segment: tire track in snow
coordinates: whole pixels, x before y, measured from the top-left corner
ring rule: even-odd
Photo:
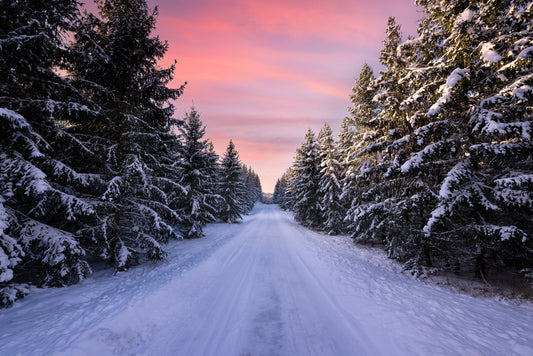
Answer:
[[[291,217],[274,206],[259,205],[242,224],[232,225],[218,224],[207,226],[205,239],[181,242],[171,246],[169,259],[162,263],[145,266],[109,278],[95,279],[81,285],[37,293],[13,308],[0,312],[0,354],[113,355],[253,355],[455,355],[459,354],[508,355],[533,355],[533,309],[526,307],[517,307],[492,300],[476,299],[431,286],[399,273],[393,262],[374,252],[357,248],[346,238],[321,235],[298,226]]]
[[[304,234],[310,232],[294,224],[292,220],[286,219],[280,228],[283,232],[283,239],[288,256],[287,260],[302,282],[299,292],[292,289],[290,298],[294,309],[292,318],[297,320],[292,326],[294,337],[293,347],[296,354],[317,355],[329,354],[334,355],[381,355],[380,347],[367,336],[364,326],[356,319],[347,314],[344,307],[340,305],[335,296],[338,291],[333,282],[318,276],[317,270],[324,268],[313,254],[309,252],[302,240]],[[307,344],[302,344],[298,335],[302,331],[306,333]],[[309,333],[309,323],[317,323],[322,325]],[[309,305],[308,310],[302,310],[302,300],[306,300]],[[334,276],[335,271],[323,271],[325,275]]]

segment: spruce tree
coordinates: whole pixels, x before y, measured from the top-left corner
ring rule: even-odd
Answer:
[[[390,138],[379,141],[379,156],[386,158],[372,181],[378,182],[363,197],[365,202],[353,211],[355,235],[361,239],[380,230],[390,256],[409,261],[409,267],[424,266],[475,272],[482,278],[491,269],[531,267],[531,227],[526,217],[531,211],[531,191],[529,185],[531,154],[531,116],[528,109],[531,105],[531,91],[530,87],[531,61],[529,56],[531,4],[526,2],[500,2],[420,1],[427,14],[419,29],[420,37],[398,44],[395,51],[387,51],[411,64],[407,67],[398,64],[387,69],[394,72],[378,80],[401,84],[393,99],[377,96],[382,105],[378,117],[392,118],[397,127],[389,130]],[[392,85],[379,84],[389,92]]]
[[[377,138],[376,123],[376,118],[378,111],[378,103],[373,99],[378,92],[373,71],[369,65],[364,64],[354,85],[350,99],[353,106],[349,108],[350,116],[345,117],[339,137],[339,151],[344,174],[342,185],[343,189],[341,200],[348,208],[353,207],[353,209],[347,211],[348,221],[353,220],[353,210],[357,209],[361,201],[361,195],[369,189],[369,183],[365,178],[368,169],[374,166],[376,161],[373,152],[365,150]]]
[[[251,167],[244,165],[243,169],[245,177],[246,197],[246,213],[250,212],[253,208],[256,202],[262,201],[262,190],[260,181],[259,177]]]
[[[341,201],[343,173],[343,168],[339,160],[340,156],[330,126],[326,123],[319,133],[318,138],[320,171],[319,176],[319,191],[318,191],[320,202],[322,226],[320,227],[329,234],[339,234],[343,229],[343,222],[346,211],[345,207]]]
[[[180,170],[180,178],[179,183],[184,189],[186,193],[181,195],[182,198],[177,207],[181,219],[181,224],[185,229],[184,236],[188,238],[203,237],[203,227],[206,223],[215,221],[217,202],[222,199],[217,193],[218,185],[216,174],[213,170],[213,161],[212,152],[210,152],[211,143],[208,139],[204,139],[205,129],[197,111],[193,108],[187,115],[182,125],[179,129],[182,149],[179,162]]]
[[[295,219],[305,226],[316,228],[320,227],[323,221],[321,213],[319,194],[319,182],[320,172],[318,147],[314,133],[309,129],[306,134],[304,141],[299,149],[297,150],[295,160],[292,166],[288,190],[291,202],[290,205],[295,214]]]
[[[436,262],[442,267],[473,271],[482,278],[492,269],[532,267],[533,226],[530,219],[533,203],[531,185],[533,146],[531,141],[532,103],[531,75],[533,71],[531,51],[531,20],[533,3],[525,1],[487,1],[469,3],[433,1],[422,1],[427,17],[420,28],[423,33],[438,33],[446,45],[440,58],[431,60],[429,64],[440,68],[441,74],[432,77],[430,83],[435,90],[426,116],[429,123],[416,129],[418,133],[416,150],[402,167],[402,171],[411,175],[419,174],[438,165],[440,179],[432,184],[438,201],[422,229],[432,248]],[[422,47],[435,48],[435,43],[420,40]]]
[[[357,91],[351,99],[354,103],[354,113],[360,110],[362,117],[359,122],[362,129],[358,153],[353,157],[356,168],[347,176],[356,178],[347,185],[348,193],[353,199],[347,219],[351,222],[352,236],[356,241],[375,244],[383,244],[389,256],[404,261],[412,259],[418,234],[410,232],[412,214],[416,215],[417,202],[409,199],[410,194],[409,189],[417,188],[412,182],[408,182],[398,174],[398,167],[407,154],[400,139],[411,131],[411,126],[401,105],[410,91],[407,83],[402,80],[407,68],[405,55],[398,51],[402,38],[400,28],[394,18],[390,17],[387,24],[384,46],[380,53],[380,62],[386,68],[374,82],[376,94],[373,99],[379,104],[375,108],[368,104],[368,89]],[[361,72],[361,83],[371,80],[370,71]]]
[[[208,165],[208,169],[212,184],[214,188],[214,192],[220,196],[215,205],[215,209],[216,213],[215,217],[217,221],[221,220],[220,212],[221,212],[225,202],[221,195],[221,176],[222,168],[220,164],[220,157],[215,151],[213,143],[209,140],[207,149]]]
[[[229,223],[234,223],[241,219],[246,212],[246,192],[244,172],[240,161],[239,156],[231,139],[221,162],[220,183],[220,194],[224,200],[224,203],[220,212],[220,215],[223,221]]]
[[[57,286],[78,282],[91,271],[83,258],[85,251],[80,242],[82,232],[94,224],[95,212],[91,196],[94,186],[102,185],[98,177],[85,170],[79,170],[81,161],[98,161],[94,153],[69,130],[75,120],[91,120],[97,113],[92,102],[79,93],[66,78],[59,75],[57,69],[63,69],[71,54],[62,41],[66,33],[71,30],[78,15],[77,2],[69,0],[45,1],[23,1],[5,0],[0,7],[0,71],[2,79],[0,92],[0,305],[8,305],[26,293],[26,283],[42,286]]]
[[[275,185],[273,194],[272,201],[273,203],[279,205],[281,196],[285,193],[284,192],[283,187],[281,182],[281,178],[278,178]]]
[[[174,228],[180,221],[180,216],[168,205],[176,192],[186,193],[178,181],[180,177],[179,167],[175,164],[178,158],[179,142],[171,130],[178,122],[172,118],[173,108],[168,101],[176,98],[182,93],[183,87],[172,89],[168,87],[175,67],[160,69],[156,63],[164,56],[168,44],[151,35],[155,25],[157,9],[150,11],[144,0],[97,0],[99,16],[87,14],[76,30],[73,48],[79,54],[70,70],[77,83],[100,107],[104,117],[93,125],[99,132],[100,140],[95,143],[106,162],[106,167],[102,167],[106,175],[106,186],[102,191],[98,212],[100,219],[100,228],[94,239],[93,254],[101,256],[121,270],[146,258],[159,259],[165,255],[161,242],[181,237]]]
[[[289,172],[287,171],[277,180],[274,191],[273,198],[273,203],[277,205],[284,210],[290,210],[290,199],[288,191],[289,177]]]
[[[244,177],[244,184],[246,192],[245,203],[245,214],[249,213],[252,210],[255,203],[254,183],[253,180],[253,170],[246,165],[242,166]]]

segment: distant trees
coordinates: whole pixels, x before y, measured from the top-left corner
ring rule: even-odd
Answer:
[[[179,97],[185,87],[169,88],[175,66],[160,68],[157,63],[166,54],[167,44],[151,34],[155,27],[157,9],[151,11],[144,0],[96,0],[99,16],[79,12],[77,2],[69,0],[46,1],[6,0],[0,6],[0,211],[0,306],[7,306],[28,292],[28,285],[59,286],[78,282],[92,272],[88,261],[100,259],[121,270],[150,259],[162,259],[165,255],[163,244],[170,239],[202,236],[202,228],[208,221],[221,220],[221,166],[211,143],[203,138],[205,130],[194,108],[183,121],[173,119],[174,109],[169,101]],[[260,195],[260,180],[250,167],[240,176],[243,213],[248,212]]]
[[[246,198],[246,212],[251,211],[254,206],[256,202],[261,202],[263,198],[261,183],[258,174],[250,167],[243,165],[243,170],[245,179],[246,193],[247,191]]]
[[[291,201],[289,194],[287,190],[288,188],[289,176],[289,172],[287,172],[282,175],[282,177],[277,180],[274,190],[272,199],[274,204],[279,205],[282,209],[286,210],[291,209],[289,205]]]
[[[499,269],[523,271],[533,268],[533,192],[531,179],[533,172],[532,114],[533,100],[533,46],[531,22],[533,3],[526,1],[498,2],[487,0],[477,2],[417,1],[426,14],[419,27],[419,37],[402,41],[400,26],[390,17],[380,61],[385,68],[376,79],[368,65],[364,65],[352,91],[350,116],[344,120],[337,144],[330,145],[324,138],[320,145],[332,154],[322,151],[317,162],[309,150],[298,149],[287,185],[293,189],[282,190],[280,181],[276,202],[288,199],[297,219],[309,226],[331,232],[325,215],[314,217],[312,223],[301,217],[302,206],[311,200],[334,201],[341,210],[345,222],[336,224],[340,232],[349,233],[358,242],[382,245],[390,257],[405,262],[407,268],[422,274],[429,268],[454,271],[473,272],[481,278]],[[320,185],[304,184],[310,176],[301,163],[312,157],[316,167],[325,167],[332,157],[340,157],[342,184],[342,192],[332,192],[322,169]],[[302,147],[310,146],[308,133]],[[334,199],[324,200],[328,191]]]

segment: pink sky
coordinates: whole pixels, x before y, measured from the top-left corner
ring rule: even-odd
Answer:
[[[193,0],[148,0],[149,7],[160,6],[156,33],[170,44],[163,66],[177,58],[174,86],[187,81],[185,94],[176,101],[175,117],[182,117],[194,104],[207,128],[207,135],[213,142],[218,153],[223,154],[229,139],[233,139],[243,164],[251,165],[259,175],[265,192],[272,192],[276,181],[291,164],[296,149],[301,143],[308,127],[317,132],[326,121],[337,132],[350,104],[348,96],[361,67],[366,62],[378,72],[378,58],[384,36],[387,17],[394,16],[401,25],[404,35],[416,33],[417,21],[420,15],[412,0],[374,0],[370,1],[348,0],[310,1],[300,0]]]

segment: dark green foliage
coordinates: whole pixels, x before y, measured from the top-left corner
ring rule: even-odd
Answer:
[[[320,172],[320,167],[318,147],[314,133],[308,129],[303,143],[296,153],[295,161],[292,166],[288,184],[288,191],[291,201],[291,208],[295,213],[295,218],[305,226],[315,228],[319,228],[323,221],[320,204],[319,186]]]
[[[244,165],[243,168],[245,178],[244,178],[247,195],[246,193],[246,213],[250,212],[254,206],[256,202],[261,202],[263,197],[262,190],[260,180],[258,175],[254,171],[251,167]]]
[[[144,258],[160,259],[166,255],[160,243],[181,237],[174,228],[181,220],[179,214],[169,206],[176,192],[184,193],[183,187],[179,184],[180,172],[176,164],[180,149],[178,139],[170,130],[180,123],[172,118],[173,108],[167,101],[178,98],[184,88],[171,89],[167,86],[172,78],[174,67],[160,69],[156,62],[163,57],[168,45],[150,34],[154,28],[157,10],[150,11],[144,0],[98,0],[97,5],[101,16],[87,15],[81,20],[76,30],[73,48],[78,55],[70,68],[73,80],[100,108],[101,117],[90,124],[99,134],[100,140],[94,142],[94,148],[105,161],[100,168],[106,182],[97,208],[100,219],[100,229],[94,233],[92,253],[103,257],[121,269],[137,263]]]
[[[181,177],[179,181],[185,192],[179,195],[180,199],[174,203],[182,219],[181,225],[185,228],[184,236],[188,238],[203,237],[203,227],[206,223],[215,221],[217,212],[216,207],[222,199],[218,193],[219,178],[218,169],[218,156],[211,150],[212,146],[210,140],[204,139],[205,129],[196,110],[191,108],[180,128],[181,153],[179,163]]]
[[[319,155],[318,159],[320,168],[319,179],[319,194],[322,224],[320,228],[330,234],[337,234],[344,230],[344,218],[346,209],[341,198],[342,192],[342,182],[344,175],[343,167],[340,162],[340,156],[339,151],[333,137],[332,129],[326,123],[318,135]]]
[[[224,200],[223,206],[221,207],[220,216],[223,222],[234,223],[241,219],[246,212],[247,206],[246,200],[247,196],[247,192],[245,184],[245,175],[239,157],[232,140],[230,140],[226,151],[222,159],[221,164],[220,189],[220,194]]]
[[[90,195],[92,187],[101,184],[99,178],[78,167],[78,161],[94,159],[95,155],[74,135],[69,131],[69,120],[85,120],[94,116],[94,105],[72,86],[69,81],[57,74],[56,69],[63,67],[71,52],[63,45],[63,36],[72,26],[78,15],[77,2],[68,0],[42,1],[8,1],[1,2],[0,12],[0,138],[0,305],[8,305],[27,292],[25,284],[30,283],[41,286],[55,286],[74,283],[86,277],[90,270],[88,265],[83,259],[85,252],[80,241],[82,231],[95,225],[95,212]]]
[[[278,205],[285,210],[289,210],[291,201],[288,190],[289,178],[289,172],[287,172],[282,175],[282,177],[277,180],[274,191],[273,196],[273,203]]]

